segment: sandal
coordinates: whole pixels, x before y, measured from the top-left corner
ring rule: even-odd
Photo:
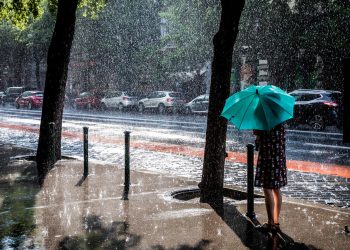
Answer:
[[[272,228],[274,225],[268,223],[264,223],[264,224],[258,226],[257,229],[264,232],[269,232],[273,229]]]
[[[275,224],[271,226],[271,232],[276,234],[277,233],[281,233],[280,224],[279,223],[275,223]]]
[[[274,230],[278,233],[281,233],[282,232],[280,226],[280,224],[279,223],[275,223],[273,226]]]

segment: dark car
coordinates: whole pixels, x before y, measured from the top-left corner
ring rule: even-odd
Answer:
[[[205,95],[201,95],[195,98],[191,101],[185,105],[185,110],[186,114],[199,113],[206,114],[208,113],[209,95],[207,94],[203,94]]]
[[[43,91],[26,91],[18,97],[16,98],[15,102],[15,106],[17,109],[21,108],[21,107],[30,109],[37,108],[41,108],[43,103]]]
[[[76,109],[82,108],[93,109],[100,109],[101,107],[101,103],[102,95],[94,92],[83,92],[74,100],[73,107]]]
[[[2,104],[4,105],[8,103],[13,104],[15,103],[16,98],[22,94],[25,90],[24,87],[10,87],[5,90],[4,95],[2,98]]]
[[[327,90],[300,89],[288,93],[293,96],[296,100],[294,110],[294,118],[290,121],[292,125],[295,124],[306,124],[310,125],[313,129],[318,130],[324,130],[326,126],[330,126],[334,125],[338,127],[338,128],[342,126],[342,93],[338,91]]]

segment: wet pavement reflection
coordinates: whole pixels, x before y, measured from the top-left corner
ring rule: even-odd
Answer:
[[[29,150],[1,146],[0,167],[0,249],[16,249],[21,246],[24,242],[28,240],[28,236],[32,233],[35,228],[34,211],[26,208],[34,206],[36,194],[40,191],[39,186],[35,183],[36,173],[33,162],[22,160],[19,161],[11,159],[5,155],[18,155],[30,153]]]
[[[158,249],[162,250],[187,249],[330,249],[346,249],[350,242],[350,235],[341,232],[345,226],[350,224],[350,215],[347,209],[331,209],[298,202],[287,199],[281,215],[281,222],[283,237],[272,237],[257,230],[244,216],[246,207],[245,200],[225,199],[224,213],[221,218],[208,204],[199,203],[198,197],[194,196],[186,200],[178,200],[169,195],[175,191],[197,187],[198,183],[188,178],[137,171],[131,170],[131,183],[128,201],[122,200],[124,177],[123,168],[111,165],[91,163],[88,177],[83,179],[83,165],[82,161],[66,160],[60,161],[48,174],[40,190],[29,173],[34,173],[35,167],[31,162],[20,160],[2,162],[0,189],[1,248],[8,249],[97,249]],[[266,219],[264,203],[260,199],[256,199],[255,210],[258,219],[262,224]]]

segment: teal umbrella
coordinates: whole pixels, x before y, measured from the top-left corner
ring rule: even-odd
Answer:
[[[267,85],[265,86],[251,86],[241,91],[234,94],[227,99],[221,115],[234,124],[236,128],[241,130],[245,129],[270,130],[277,125],[289,119],[293,118],[293,115],[295,99],[284,91],[277,87],[272,85]]]

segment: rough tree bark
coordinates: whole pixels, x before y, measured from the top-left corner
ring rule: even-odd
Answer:
[[[70,52],[75,29],[76,11],[78,3],[78,0],[59,0],[58,3],[56,22],[48,53],[47,62],[47,69],[44,94],[43,106],[41,120],[39,140],[37,151],[37,163],[39,183],[42,183],[51,166],[59,159],[61,159],[61,143],[62,121],[65,91]],[[55,154],[56,158],[52,161],[49,156],[50,141],[49,138],[49,122],[55,122]]]
[[[214,56],[212,66],[212,72],[210,92],[206,139],[202,179],[199,185],[201,191],[200,202],[208,203],[219,212],[223,206],[223,191],[224,169],[225,158],[226,152],[225,148],[226,144],[227,120],[220,116],[226,100],[229,96],[230,92],[230,81],[232,62],[233,47],[238,33],[238,27],[240,16],[244,6],[245,0],[239,0],[233,1],[231,0],[221,0],[222,9],[219,30],[214,37],[213,41],[214,47]]]

